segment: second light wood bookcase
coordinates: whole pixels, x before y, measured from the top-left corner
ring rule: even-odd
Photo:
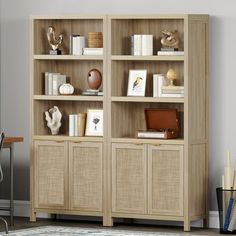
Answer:
[[[37,16],[31,18],[31,55],[31,216],[31,220],[35,221],[37,212],[99,216],[103,217],[103,224],[107,226],[113,226],[113,218],[127,218],[152,219],[184,222],[184,230],[189,231],[191,221],[202,219],[207,225],[208,213],[207,200],[208,160],[208,15],[112,15],[110,16]],[[139,139],[135,137],[137,129],[145,129],[144,108],[177,108],[180,116],[181,130],[180,138],[167,140],[153,139]],[[72,113],[85,112],[90,108],[98,108],[104,110],[104,137],[68,137],[68,115]],[[104,56],[77,56],[69,55],[69,35],[76,34],[87,36],[89,32],[101,31],[103,35]],[[175,69],[178,75],[178,84],[184,86],[185,98],[159,98],[153,97],[152,74],[157,73],[165,74],[169,68]],[[63,73],[70,77],[70,81],[76,89],[76,95],[66,96],[48,96],[44,95],[43,73],[47,71]],[[161,30],[178,30],[180,37],[180,47],[184,52],[184,56],[157,56],[156,52],[160,49]],[[128,74],[130,69],[147,69],[147,80],[145,97],[127,97]],[[152,34],[154,38],[154,56],[132,56],[130,49],[130,36],[135,34]],[[103,72],[103,96],[81,96],[81,91],[87,89],[86,77],[88,71],[93,68],[97,68]],[[59,136],[52,136],[45,123],[44,112],[54,105],[58,106],[63,115],[63,124]],[[48,55],[49,48],[46,37],[46,31],[49,25],[55,26],[57,33],[64,33],[63,54],[56,56]]]

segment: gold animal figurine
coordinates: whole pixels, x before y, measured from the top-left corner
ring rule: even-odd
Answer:
[[[61,46],[61,45],[63,41],[63,36],[64,35],[60,34],[57,39],[55,35],[55,28],[53,26],[49,26],[48,28],[47,35],[48,42],[52,49],[51,51],[50,49],[50,54],[61,54],[61,51],[57,49]]]
[[[164,30],[162,31],[163,37],[161,39],[162,48],[179,48],[179,41],[178,32],[177,30],[173,31]]]

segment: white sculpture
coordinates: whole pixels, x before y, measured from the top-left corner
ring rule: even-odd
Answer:
[[[47,121],[47,126],[50,128],[52,135],[57,135],[59,132],[59,130],[61,126],[61,121],[62,115],[60,111],[57,106],[52,107],[54,108],[49,109],[49,113],[47,110],[45,113],[45,117]]]

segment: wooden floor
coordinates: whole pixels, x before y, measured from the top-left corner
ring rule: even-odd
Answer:
[[[9,227],[9,230],[14,230],[28,228],[33,227],[54,225],[59,226],[84,227],[101,228],[103,223],[96,221],[73,220],[49,219],[37,219],[37,223],[31,223],[28,218],[15,218],[14,225],[13,227]],[[131,223],[130,220],[127,220],[127,223],[115,223],[113,228],[111,229],[141,231],[162,232],[174,233],[189,234],[183,232],[183,227],[179,227],[155,225]],[[211,229],[191,228],[191,232],[189,232],[193,235],[220,235],[216,229]],[[4,229],[3,225],[0,220],[0,231],[3,231]],[[8,217],[7,220],[9,220]]]

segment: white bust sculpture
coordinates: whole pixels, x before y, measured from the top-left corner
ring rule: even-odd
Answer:
[[[61,126],[61,121],[62,115],[60,111],[57,106],[52,107],[54,108],[49,109],[49,113],[47,110],[45,113],[45,117],[47,121],[47,126],[50,128],[52,135],[57,135],[59,133],[59,129]]]

